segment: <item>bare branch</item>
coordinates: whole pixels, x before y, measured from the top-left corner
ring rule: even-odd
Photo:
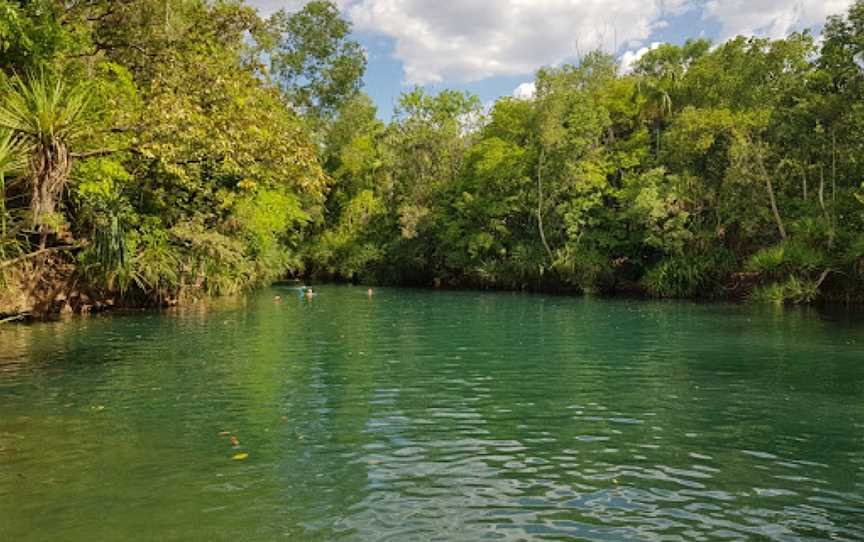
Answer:
[[[46,253],[73,250],[81,248],[80,245],[66,245],[68,246],[50,247],[41,249],[6,261],[0,262],[0,269],[4,269],[6,268],[41,255]]]

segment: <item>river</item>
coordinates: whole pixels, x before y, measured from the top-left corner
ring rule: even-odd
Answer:
[[[163,540],[812,540],[864,540],[864,316],[803,309],[558,297],[524,294],[378,289],[371,299],[361,287],[323,286],[310,302],[286,287],[267,288],[244,298],[163,311],[91,316],[51,323],[0,326],[0,540],[30,541]]]

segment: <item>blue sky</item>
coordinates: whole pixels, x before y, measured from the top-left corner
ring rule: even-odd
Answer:
[[[576,59],[579,54],[598,48],[614,54],[625,66],[657,42],[681,43],[688,38],[703,37],[719,42],[739,34],[780,38],[793,31],[811,27],[817,32],[827,16],[845,11],[853,0],[336,0],[346,18],[353,22],[355,37],[367,49],[368,61],[365,88],[379,106],[379,116],[388,120],[400,93],[418,84],[432,91],[448,88],[471,91],[485,102],[513,94],[519,86],[529,90],[534,71],[545,65],[556,65]],[[301,7],[304,0],[246,0],[265,16],[281,8],[291,11]]]

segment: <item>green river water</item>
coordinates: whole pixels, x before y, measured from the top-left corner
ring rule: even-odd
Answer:
[[[263,290],[244,299],[168,311],[76,318],[61,322],[0,327],[0,541],[231,540],[864,540],[864,317],[848,313],[512,294],[381,289],[370,299],[360,287],[324,286],[310,303],[284,286]]]

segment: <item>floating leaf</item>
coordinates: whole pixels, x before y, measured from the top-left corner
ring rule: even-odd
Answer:
[[[247,459],[249,456],[249,454],[245,452],[235,454],[232,458],[233,460],[237,460],[238,461]]]

